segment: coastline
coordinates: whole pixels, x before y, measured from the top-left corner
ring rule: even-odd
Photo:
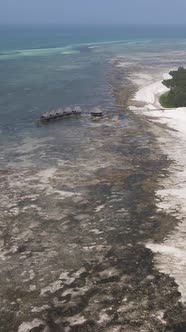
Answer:
[[[136,102],[141,102],[145,103],[145,108],[148,109],[157,109],[164,108],[160,105],[159,98],[160,96],[170,90],[165,86],[162,83],[163,80],[172,78],[171,77],[170,74],[166,73],[162,75],[162,81],[159,81],[145,86],[138,90],[133,100]]]
[[[156,193],[156,205],[158,210],[175,217],[179,221],[173,232],[166,237],[162,243],[155,243],[152,241],[146,242],[146,247],[152,250],[155,254],[155,267],[161,272],[168,274],[174,278],[179,287],[182,302],[186,302],[186,214],[186,133],[185,129],[186,119],[186,108],[168,109],[163,108],[159,102],[159,96],[169,90],[162,83],[162,81],[159,81],[151,84],[145,85],[138,90],[131,102],[130,110],[136,113],[145,115],[151,126],[152,131],[156,136],[159,143],[160,147],[172,162],[169,169],[169,177],[161,181],[161,188]],[[136,103],[144,103],[144,106],[133,106],[134,101]],[[163,74],[162,79],[169,78],[170,74]]]

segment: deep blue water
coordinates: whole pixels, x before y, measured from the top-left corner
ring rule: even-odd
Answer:
[[[18,25],[14,26],[0,26],[0,51],[28,49],[34,48],[46,48],[61,47],[78,44],[93,43],[98,43],[114,41],[120,41],[133,40],[140,41],[146,39],[160,40],[163,39],[186,39],[186,26],[141,26],[143,27],[135,26],[94,26],[58,26],[60,25],[52,26],[21,26]]]

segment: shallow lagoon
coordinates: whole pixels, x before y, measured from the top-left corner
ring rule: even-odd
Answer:
[[[159,272],[154,268],[152,252],[145,248],[145,243],[151,239],[159,242],[176,226],[176,220],[172,217],[157,211],[155,203],[155,192],[160,185],[160,180],[168,175],[168,169],[170,162],[161,150],[144,117],[140,117],[127,111],[126,101],[136,88],[131,79],[137,70],[158,71],[173,65],[177,66],[183,57],[185,45],[184,39],[173,48],[171,39],[160,40],[158,35],[156,40],[128,40],[123,43],[97,45],[88,52],[62,55],[61,50],[48,52],[48,46],[38,55],[36,51],[27,51],[30,56],[17,56],[0,60],[1,157],[0,184],[2,194],[0,199],[1,221],[1,312],[0,325],[3,331],[31,331],[37,328],[47,331],[136,331],[164,331],[167,325],[172,331],[179,331],[179,321],[184,320],[184,308],[178,303],[180,295],[173,279]],[[38,126],[37,120],[42,113],[52,109],[69,105],[80,105],[84,111],[80,119],[69,119],[46,126]],[[98,121],[92,121],[88,110],[95,105],[101,106],[104,112],[104,118]],[[125,66],[117,66],[117,59],[124,64],[129,63]],[[125,103],[121,105],[121,97],[126,94]]]

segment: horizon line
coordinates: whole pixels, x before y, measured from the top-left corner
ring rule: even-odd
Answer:
[[[186,27],[186,23],[139,23],[100,23],[102,22],[97,23],[79,22],[69,23],[71,22],[0,22],[0,26],[11,26],[15,25],[20,26],[66,26],[84,26],[97,27],[101,26],[110,27],[136,27],[142,26],[143,27],[147,26],[158,27],[175,27],[173,26],[180,27]]]

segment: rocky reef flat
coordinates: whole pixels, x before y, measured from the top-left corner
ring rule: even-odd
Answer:
[[[42,128],[38,128],[39,136],[23,137],[21,141],[7,144],[0,157],[2,165],[0,172],[0,211],[1,215],[0,230],[1,239],[0,244],[0,331],[19,332],[112,332],[181,332],[186,330],[186,313],[179,289],[174,277],[160,270],[155,263],[155,255],[147,245],[150,241],[158,245],[172,232],[179,223],[178,219],[168,211],[157,208],[157,194],[170,174],[172,162],[166,151],[160,148],[160,143],[146,115],[127,110],[127,104],[137,88],[133,81],[138,67],[151,79],[148,68],[144,66],[145,60],[151,68],[158,58],[151,56],[144,58],[137,59],[118,58],[114,60],[109,79],[113,88],[112,92],[116,102],[114,110],[95,121],[86,116],[51,124],[47,129],[47,135],[42,137]],[[158,63],[162,68],[166,66],[163,58]],[[137,76],[140,81],[148,78]],[[160,129],[165,129],[165,125],[161,124]]]
[[[24,332],[33,331],[165,331],[168,325],[172,326],[172,312],[179,312],[174,323],[178,325],[184,310],[179,302],[180,296],[174,279],[160,273],[154,268],[152,252],[145,247],[145,242],[152,237],[158,241],[170,226],[170,222],[164,213],[157,213],[154,201],[154,193],[157,186],[157,177],[166,177],[169,163],[166,158],[156,147],[156,141],[151,133],[144,129],[146,125],[143,121],[129,116],[118,109],[118,115],[109,116],[96,122],[81,118],[79,124],[86,138],[73,140],[67,134],[68,150],[64,148],[54,167],[36,169],[32,163],[33,153],[27,141],[17,148],[17,158],[24,152],[25,164],[18,168],[12,165],[1,171],[0,186],[4,195],[1,199],[1,260],[0,264],[1,284],[0,290],[1,304],[0,331]],[[50,141],[32,145],[39,155],[43,153],[43,145],[47,143],[48,149],[44,151],[50,155]]]

